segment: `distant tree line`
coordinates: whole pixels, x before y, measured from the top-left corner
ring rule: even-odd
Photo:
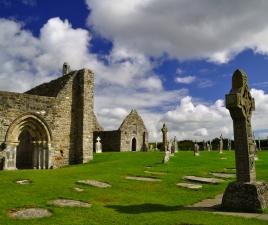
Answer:
[[[183,141],[178,141],[177,144],[179,150],[188,151],[193,151],[195,142],[192,140],[181,140]],[[212,151],[213,150],[219,150],[219,146],[220,140],[219,138],[215,138],[211,140]],[[260,140],[260,144],[261,150],[268,150],[268,139],[264,139]],[[156,143],[157,145],[157,149],[162,149],[162,142],[157,142],[159,143],[153,142],[155,143],[151,142],[153,143],[149,143],[149,150],[151,145],[151,149],[156,149]],[[203,150],[207,150],[206,146],[205,144],[205,149],[203,141],[198,141],[197,143],[199,146],[201,151]],[[226,150],[228,149],[228,139],[223,139],[223,149]],[[234,150],[234,142],[235,141],[231,140],[231,150]],[[256,144],[258,150],[259,148],[259,140],[257,139],[256,138]],[[205,141],[206,144],[209,141]]]

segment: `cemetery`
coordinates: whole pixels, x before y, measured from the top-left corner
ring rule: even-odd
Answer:
[[[53,160],[55,156],[47,151],[52,149],[51,144],[42,157],[43,148],[34,151],[32,165],[40,167],[35,169],[24,167],[21,159],[17,161],[16,156],[26,160],[25,156],[17,154],[27,154],[26,150],[16,153],[16,146],[20,146],[21,138],[15,144],[9,140],[2,144],[1,154],[4,162],[4,170],[0,172],[1,186],[0,222],[5,220],[5,224],[133,224],[176,224],[180,225],[217,224],[235,225],[244,224],[268,224],[268,178],[267,173],[268,151],[258,148],[252,131],[251,120],[252,113],[255,109],[255,103],[249,91],[246,74],[240,70],[235,70],[232,79],[232,87],[230,93],[226,95],[226,107],[230,112],[234,127],[234,140],[224,139],[222,135],[213,141],[185,141],[180,143],[191,145],[190,149],[181,149],[177,137],[168,137],[168,125],[164,123],[162,129],[162,142],[157,144],[150,143],[148,148],[147,132],[142,120],[134,109],[123,122],[119,131],[125,133],[124,138],[117,135],[119,139],[131,146],[130,152],[119,149],[120,152],[105,152],[107,136],[104,131],[99,130],[95,114],[90,110],[91,118],[94,126],[90,128],[95,135],[88,150],[82,153],[83,157],[92,159],[82,164],[56,166],[61,168],[53,169],[49,166]],[[19,125],[11,123],[11,128],[7,129],[7,134],[16,137],[26,130],[32,136],[38,121],[41,117],[24,118],[25,122]],[[133,141],[137,138],[140,148],[133,151]],[[132,126],[138,121],[141,125],[141,129],[138,133],[138,125]],[[40,86],[37,93],[44,91],[44,87]],[[82,140],[85,150],[87,145],[86,141]],[[9,152],[11,147],[13,145],[13,152]],[[33,123],[32,128],[28,123]],[[50,90],[48,84],[46,90]],[[3,98],[7,95],[2,93]],[[27,94],[23,97],[29,98]]]

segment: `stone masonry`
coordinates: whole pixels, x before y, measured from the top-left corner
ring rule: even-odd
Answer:
[[[70,72],[68,67],[65,63],[63,70],[64,75],[48,83],[42,84],[24,93],[0,92],[0,154],[4,159],[4,169],[29,168],[54,168],[75,163],[84,163],[93,159],[93,131],[102,129],[98,123],[93,111],[94,75],[91,70],[85,69]]]
[[[102,150],[105,151],[122,151],[120,152],[129,151],[143,151],[147,150],[148,146],[148,133],[146,128],[142,119],[136,110],[132,110],[127,116],[122,123],[118,130],[110,131],[94,131],[94,143],[99,135],[102,141]]]

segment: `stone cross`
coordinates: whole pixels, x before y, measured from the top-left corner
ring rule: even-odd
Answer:
[[[256,179],[255,164],[254,160],[255,150],[254,146],[252,133],[251,122],[252,111],[255,110],[255,103],[248,89],[247,77],[242,71],[238,70],[234,73],[232,80],[232,88],[230,92],[226,97],[226,106],[230,113],[233,121],[234,131],[235,155],[236,159],[237,177],[237,181],[246,182],[254,182]]]
[[[223,152],[223,138],[222,133],[220,137],[219,140],[220,138],[219,143],[219,153],[222,154]]]
[[[164,122],[162,129],[161,128],[162,134],[162,151],[167,151],[168,149],[168,141],[167,136],[168,128],[167,128],[165,123]]]
[[[100,137],[97,137],[96,141],[97,140],[96,144],[95,142],[95,147],[96,153],[102,153],[102,144],[100,143],[101,139]]]
[[[225,191],[222,202],[222,207],[230,209],[239,210],[253,211],[267,207],[268,207],[268,186],[263,182],[256,182],[255,159],[254,161],[255,149],[252,132],[251,121],[252,111],[255,111],[255,103],[249,91],[248,87],[247,76],[242,70],[236,70],[233,75],[232,80],[232,88],[230,92],[226,97],[226,107],[230,112],[233,122],[234,137],[237,181],[229,184]]]

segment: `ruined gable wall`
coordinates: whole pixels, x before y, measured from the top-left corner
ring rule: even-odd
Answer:
[[[137,142],[137,146],[136,150],[138,151],[142,151],[147,149],[148,143],[148,133],[143,121],[140,116],[136,113],[130,113],[126,118],[120,128],[121,134],[120,152],[121,151],[131,151],[131,146],[133,137],[134,139],[135,137]]]

